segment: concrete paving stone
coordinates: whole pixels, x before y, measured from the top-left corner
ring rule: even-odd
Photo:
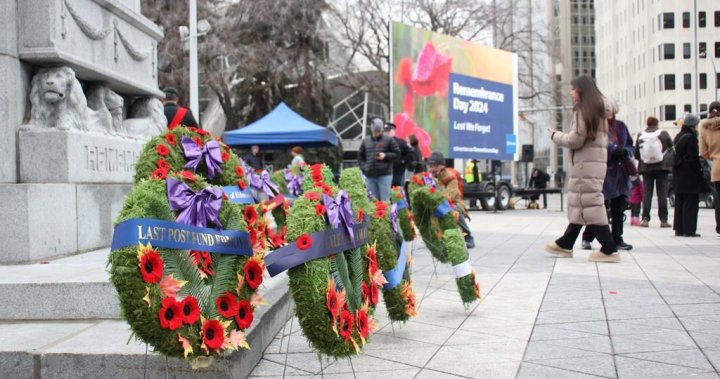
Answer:
[[[583,310],[567,311],[539,311],[536,323],[539,324],[559,324],[580,322],[605,320],[605,314],[603,310],[599,309],[581,309]]]
[[[615,361],[619,377],[620,379],[659,377],[669,376],[690,377],[697,375],[708,374],[712,373],[711,371],[682,366],[667,364],[632,358],[617,356]]]
[[[553,341],[530,341],[527,346],[523,361],[532,361],[550,359],[559,359],[589,356],[603,355],[603,353],[595,351],[569,347],[564,347],[552,344]]]
[[[509,370],[518,365],[522,355],[522,351],[493,351],[490,347],[486,350],[477,351],[473,345],[473,349],[453,346],[446,346],[441,348],[427,365],[426,368],[432,369],[448,373],[472,377],[481,377],[477,374],[482,370],[491,367],[500,367],[500,364],[505,363]]]
[[[709,371],[713,371],[713,368],[700,349],[695,348],[693,349],[657,352],[635,353],[624,354],[621,356],[668,364],[689,367]]]
[[[467,345],[513,343],[520,341],[525,342],[526,339],[513,338],[474,331],[471,330],[459,329],[450,338],[445,344],[447,346]]]
[[[288,376],[301,377],[305,376],[312,377],[313,373],[301,370],[284,364],[284,361],[277,362],[270,360],[272,358],[264,357],[258,364],[253,371],[251,377],[279,377]]]
[[[468,322],[462,326],[460,330],[467,330],[479,332],[501,337],[526,341],[529,340],[533,326],[532,324],[496,325],[488,326],[490,325],[472,324]]]
[[[716,348],[720,348],[720,330],[714,330],[710,331],[696,332],[691,331],[689,332],[691,336],[698,346],[703,349]]]
[[[599,334],[569,330],[557,327],[558,326],[553,324],[547,325],[536,325],[533,330],[531,340],[536,341],[545,341],[561,339],[565,339],[589,337],[595,337]]]
[[[419,323],[414,323],[403,328],[395,328],[394,332],[387,328],[377,333],[400,338],[415,341],[429,343],[437,345],[442,345],[455,331],[455,329]]]
[[[692,331],[716,330],[720,329],[720,319],[716,320],[712,320],[713,315],[704,315],[700,316],[693,316],[681,317],[679,318],[685,328]]]
[[[612,355],[598,355],[596,356],[589,356],[570,358],[539,360],[531,362],[533,363],[546,366],[581,373],[588,375],[594,375],[611,378],[616,376],[616,371],[614,361]]]
[[[473,378],[473,376],[463,376],[456,374],[452,374],[448,373],[425,368],[418,373],[415,377],[417,379],[444,379],[469,378]]]
[[[517,379],[580,379],[601,378],[600,376],[583,374],[583,373],[545,366],[539,363],[543,362],[538,360],[538,363],[523,362],[517,375]]]
[[[592,337],[570,338],[550,340],[545,341],[545,343],[557,346],[573,348],[592,351],[600,353],[612,354],[612,349],[609,336],[593,336]]]
[[[667,305],[661,304],[646,304],[641,307],[637,307],[617,304],[619,305],[607,305],[606,310],[608,320],[635,319],[662,318],[674,316],[673,312]]]
[[[648,352],[669,351],[682,349],[686,349],[693,346],[682,345],[644,340],[638,338],[648,336],[651,334],[642,334],[640,335],[634,335],[618,337],[613,337],[612,342],[615,354],[623,354]]]
[[[649,333],[659,333],[673,331],[684,331],[683,325],[675,318],[651,318],[647,319],[615,320],[609,320],[610,330],[613,336],[619,336]]]
[[[587,299],[602,299],[602,294],[600,290],[592,289],[594,290],[563,291],[552,291],[548,290],[545,295],[545,301],[583,301]]]
[[[26,323],[20,322],[4,323],[0,323],[0,352],[14,352],[19,351],[32,352],[40,350],[45,346],[49,346],[57,342],[77,334],[96,325],[96,322],[80,321],[63,322],[59,321],[56,322],[51,321],[40,323]]]
[[[604,305],[601,299],[592,298],[594,299],[582,300],[560,301],[544,301],[540,310],[543,311],[564,311],[571,312],[575,310],[590,309],[597,309],[602,311]]]
[[[707,356],[707,357],[712,364],[713,364],[716,369],[720,368],[720,348],[713,348],[709,349],[703,349],[703,351]]]
[[[373,357],[401,363],[417,367],[424,367],[439,349],[439,346],[425,347],[418,348],[416,347],[409,348],[381,349],[372,349],[372,346],[380,344],[376,341],[374,341],[370,344],[366,345],[364,352],[365,355]]]

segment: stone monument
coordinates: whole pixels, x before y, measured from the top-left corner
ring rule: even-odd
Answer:
[[[163,35],[159,27],[140,15],[140,0],[1,0],[0,5],[0,117],[3,136],[0,140],[0,196],[5,204],[0,221],[0,240],[7,243],[0,255],[0,264],[26,263],[101,248],[109,245],[112,234],[112,221],[121,208],[125,195],[131,188],[135,162],[148,138],[162,131],[166,123],[159,97],[163,96],[157,81],[157,43]]]

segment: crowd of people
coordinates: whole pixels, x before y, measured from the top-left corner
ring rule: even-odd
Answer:
[[[604,96],[590,77],[583,76],[571,81],[571,94],[574,104],[570,131],[566,133],[549,129],[552,142],[569,149],[572,165],[568,187],[568,227],[560,238],[546,246],[547,252],[563,257],[572,257],[574,245],[583,227],[582,244],[583,249],[592,249],[591,241],[597,239],[601,246],[599,251],[591,252],[587,260],[598,262],[620,262],[619,250],[629,250],[633,247],[623,240],[623,226],[628,199],[631,205],[631,225],[649,227],[653,190],[657,187],[658,215],[661,228],[673,228],[677,237],[699,237],[697,226],[699,194],[708,192],[702,166],[702,159],[710,160],[712,168],[711,181],[716,190],[720,189],[720,103],[714,102],[710,105],[708,118],[701,122],[697,115],[685,114],[680,131],[673,140],[668,133],[658,128],[659,121],[652,116],[647,119],[647,128],[637,136],[634,142],[625,124],[615,118],[618,112],[618,105]],[[672,188],[675,195],[675,212],[672,226],[668,221],[668,177],[672,173]],[[720,237],[720,204],[715,200],[716,231]],[[640,220],[640,204],[642,204],[642,219]]]

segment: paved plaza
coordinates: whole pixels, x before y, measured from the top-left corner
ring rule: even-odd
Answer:
[[[304,338],[295,318],[291,318],[267,349],[250,377],[415,378],[471,377],[476,378],[583,378],[587,377],[626,378],[670,377],[718,378],[720,367],[720,240],[715,236],[712,210],[701,208],[699,219],[700,238],[676,238],[671,229],[659,229],[659,221],[653,220],[650,228],[625,226],[625,240],[635,246],[631,252],[622,252],[622,262],[617,264],[587,263],[587,252],[576,247],[574,259],[560,259],[543,252],[544,244],[560,236],[566,226],[565,214],[559,211],[559,203],[551,203],[548,210],[513,210],[500,213],[472,212],[472,225],[478,247],[469,252],[486,299],[464,310],[459,298],[450,266],[439,263],[435,277],[433,262],[427,250],[419,242],[414,245],[413,276],[420,306],[417,317],[403,325],[390,325],[382,301],[377,313],[378,329],[361,355],[351,360],[319,360]]]

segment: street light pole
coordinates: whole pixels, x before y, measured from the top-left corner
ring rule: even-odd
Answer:
[[[695,53],[694,56],[695,76],[696,82],[694,94],[695,94],[695,114],[700,114],[699,103],[699,83],[698,60],[699,51],[698,38],[698,25],[699,17],[697,7],[697,0],[694,0],[694,46]]]
[[[189,82],[190,88],[189,92],[190,96],[190,110],[197,119],[200,121],[198,88],[198,61],[197,40],[198,36],[197,29],[197,0],[189,0],[189,44],[190,56],[189,60],[190,65]]]

